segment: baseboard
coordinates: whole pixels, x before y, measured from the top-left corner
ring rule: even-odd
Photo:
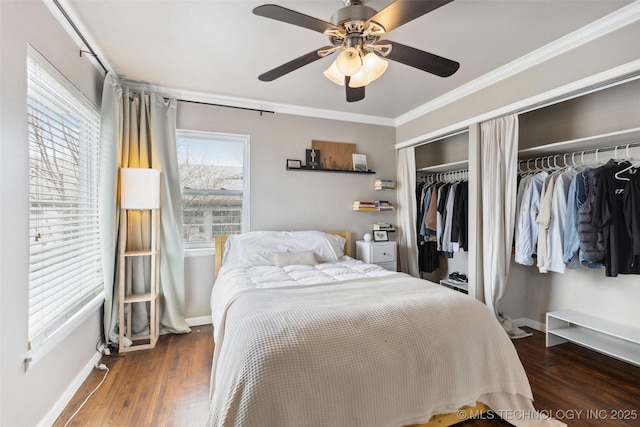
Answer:
[[[545,333],[546,331],[546,326],[542,323],[529,318],[519,318],[517,319],[513,319],[512,321],[515,326],[520,327],[528,327],[536,330],[540,332]]]
[[[50,410],[47,414],[44,419],[42,419],[38,425],[38,427],[48,427],[53,425],[76,393],[100,360],[102,356],[100,353],[95,352],[91,358],[69,385],[53,407]]]
[[[186,318],[185,320],[188,326],[192,327],[197,326],[212,324],[212,321],[211,316],[200,316],[202,317]]]

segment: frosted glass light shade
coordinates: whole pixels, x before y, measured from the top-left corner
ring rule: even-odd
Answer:
[[[375,80],[381,76],[386,70],[388,66],[388,61],[384,60],[379,57],[374,52],[370,52],[364,57],[363,64],[363,68],[365,71],[368,81],[371,82]]]
[[[349,87],[356,88],[362,87],[370,83],[370,81],[367,76],[366,70],[363,66],[358,73],[357,73],[350,78],[349,83]]]
[[[330,67],[326,70],[323,72],[324,76],[336,84],[342,86],[344,85],[345,77],[338,69],[335,60]]]
[[[358,52],[356,48],[351,47],[346,49],[341,53],[340,53],[336,59],[336,65],[339,71],[346,76],[353,76],[361,69],[362,65],[362,61]]]
[[[138,168],[120,168],[121,188],[121,208],[126,209],[155,209],[160,208],[160,171],[154,169]]]

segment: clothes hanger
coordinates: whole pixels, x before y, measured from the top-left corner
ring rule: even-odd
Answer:
[[[630,181],[631,179],[629,178],[620,176],[622,173],[629,172],[629,174],[633,175],[637,173],[638,171],[638,167],[640,167],[640,161],[635,161],[637,162],[632,162],[629,166],[615,173],[614,177],[619,180],[624,181]],[[628,160],[632,160],[630,155],[629,154],[629,143],[626,148],[626,151]]]

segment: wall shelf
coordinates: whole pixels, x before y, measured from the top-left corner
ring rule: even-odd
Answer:
[[[375,171],[370,170],[364,171],[347,170],[329,169],[319,169],[321,168],[316,169],[304,167],[298,168],[294,168],[286,167],[286,171],[302,171],[325,172],[342,173],[357,174],[363,174],[368,175],[375,174]]]

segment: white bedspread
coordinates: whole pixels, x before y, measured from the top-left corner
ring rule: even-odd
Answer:
[[[212,372],[209,426],[370,426],[398,426],[427,422],[433,414],[454,412],[461,406],[479,401],[488,405],[514,425],[563,424],[556,421],[536,419],[529,382],[512,343],[485,305],[467,296],[438,285],[399,273],[378,272],[379,276],[339,282],[335,277],[325,284],[270,287],[270,275],[284,273],[265,270],[264,275],[241,269],[230,268],[219,276],[217,295],[225,305],[215,324],[216,342]],[[266,287],[256,287],[249,277],[256,274]],[[296,275],[306,269],[293,269],[288,275]]]
[[[236,294],[248,289],[314,285],[326,283],[344,282],[350,280],[381,277],[396,274],[377,265],[366,263],[348,256],[343,256],[340,261],[322,263],[315,265],[292,265],[280,268],[275,266],[262,266],[246,267],[239,265],[231,265],[223,266],[214,285],[211,300],[213,330],[219,330],[218,326],[228,304]]]

